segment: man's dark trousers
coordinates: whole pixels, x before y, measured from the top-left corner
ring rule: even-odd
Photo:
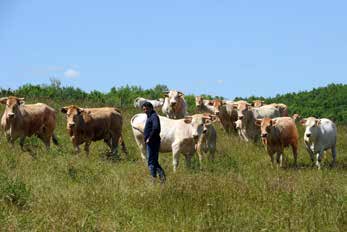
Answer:
[[[160,144],[160,139],[159,141],[151,142],[146,144],[148,164],[149,170],[152,177],[156,177],[158,172],[160,179],[165,178],[165,174],[163,169],[162,168],[159,164],[158,160]]]

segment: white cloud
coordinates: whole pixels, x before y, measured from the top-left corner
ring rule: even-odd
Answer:
[[[220,80],[222,79],[216,81],[218,82],[216,83],[220,84],[224,84],[224,80]]]
[[[70,78],[76,78],[80,76],[80,72],[76,70],[72,69],[68,69],[64,72],[64,76]]]

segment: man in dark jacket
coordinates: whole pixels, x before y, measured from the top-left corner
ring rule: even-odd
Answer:
[[[156,179],[158,171],[161,183],[165,182],[166,177],[164,171],[160,165],[158,161],[159,151],[161,141],[160,134],[161,129],[160,122],[159,118],[156,112],[154,111],[153,106],[150,102],[145,102],[142,106],[142,108],[147,115],[147,118],[144,130],[144,140],[146,144],[147,157],[149,170],[152,177]]]

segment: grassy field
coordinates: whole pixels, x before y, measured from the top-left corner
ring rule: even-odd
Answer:
[[[203,170],[199,169],[197,157],[194,157],[191,169],[184,166],[184,156],[180,157],[180,165],[177,173],[172,173],[172,154],[160,154],[160,162],[167,173],[168,182],[164,185],[152,185],[149,180],[149,172],[141,159],[132,134],[129,122],[135,110],[124,111],[124,135],[129,154],[127,158],[121,153],[121,160],[114,161],[106,159],[107,147],[103,142],[92,143],[89,158],[82,152],[78,155],[74,154],[72,145],[65,129],[65,119],[59,112],[57,134],[61,144],[60,148],[53,146],[50,152],[46,152],[43,143],[35,138],[27,139],[26,146],[33,152],[21,152],[18,142],[14,148],[7,144],[3,135],[0,136],[0,226],[2,231],[165,231],[347,231],[347,126],[338,126],[337,164],[336,168],[330,168],[331,152],[326,153],[321,171],[311,167],[309,156],[303,146],[303,128],[299,127],[301,136],[297,169],[292,166],[293,158],[290,149],[285,152],[285,168],[272,168],[269,158],[262,145],[244,143],[235,136],[226,136],[219,124],[215,124],[218,131],[218,149],[215,162],[206,164]],[[69,105],[72,101],[67,100],[63,104],[45,101],[58,110],[62,105]],[[83,106],[93,106],[84,102]]]

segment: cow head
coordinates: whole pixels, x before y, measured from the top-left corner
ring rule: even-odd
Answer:
[[[0,98],[0,103],[6,105],[5,112],[6,118],[7,120],[11,120],[15,118],[18,113],[19,107],[25,103],[24,100],[24,98],[18,98],[14,96],[8,96],[10,97],[6,97]]]
[[[243,102],[235,103],[233,105],[233,109],[237,110],[238,115],[238,119],[242,120],[247,112],[251,110],[252,109],[250,104],[246,102],[242,101]]]
[[[214,113],[215,114],[218,116],[220,112],[221,107],[226,104],[225,102],[219,99],[216,99],[213,101]]]
[[[316,137],[318,133],[318,128],[320,125],[320,119],[316,119],[315,117],[310,117],[308,118],[302,119],[300,122],[302,125],[306,127],[304,134],[304,140],[308,142],[313,141],[315,141]]]
[[[252,104],[252,106],[256,107],[260,107],[264,105],[264,101],[260,100],[254,100]]]
[[[62,113],[66,114],[67,122],[67,129],[69,130],[74,128],[75,126],[79,121],[81,117],[81,115],[84,111],[83,109],[73,105],[70,106],[62,107],[61,110]]]
[[[207,114],[196,114],[191,116],[187,116],[184,118],[184,122],[191,125],[192,131],[192,135],[195,143],[197,143],[200,136],[204,134],[208,131],[208,127],[212,124],[211,123],[215,121],[217,117],[215,115]]]
[[[185,95],[181,92],[174,90],[170,90],[172,91],[168,91],[164,93],[164,95],[167,99],[168,97],[170,107],[173,109],[175,109],[178,102],[180,102],[180,98],[184,96]]]
[[[255,125],[259,126],[261,131],[262,142],[265,144],[267,144],[267,137],[270,133],[273,126],[276,125],[276,121],[271,119],[272,118],[265,118],[261,119],[258,119],[255,121]]]

